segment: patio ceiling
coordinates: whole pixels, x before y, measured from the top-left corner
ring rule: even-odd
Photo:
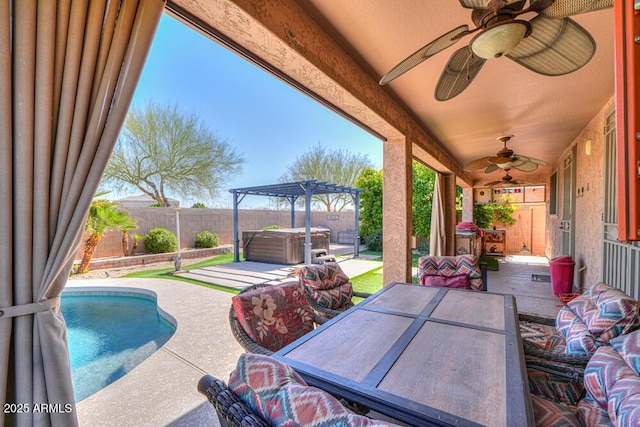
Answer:
[[[435,100],[433,94],[440,74],[452,53],[469,42],[470,36],[412,69],[383,88],[449,156],[459,167],[479,157],[494,155],[503,145],[495,139],[500,135],[511,134],[516,135],[508,144],[517,153],[545,160],[551,165],[529,174],[513,171],[513,177],[544,183],[553,165],[565,149],[614,94],[613,15],[612,8],[572,17],[596,40],[596,53],[589,63],[581,69],[565,76],[548,77],[537,74],[504,57],[488,61],[468,89],[452,100],[441,102]],[[457,0],[309,0],[295,2],[312,19],[376,82],[397,63],[433,39],[462,24],[472,25],[470,10],[462,8]],[[212,22],[216,9],[234,2],[218,1],[213,5],[202,0],[181,1],[174,0],[193,15]],[[469,175],[475,185],[499,179],[503,173],[496,171],[491,174],[475,173]],[[225,10],[226,20],[234,15]],[[228,27],[243,25],[239,20]],[[280,69],[286,68],[286,64],[275,64]],[[534,14],[527,14],[523,19],[530,19]]]

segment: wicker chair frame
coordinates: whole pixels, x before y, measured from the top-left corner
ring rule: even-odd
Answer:
[[[573,380],[581,380],[584,376],[584,370],[593,353],[583,354],[577,354],[559,353],[544,349],[524,339],[522,339],[527,367],[535,368],[552,374],[557,375]],[[555,318],[542,317],[519,313],[519,320],[522,322],[536,323],[549,326],[555,326]]]
[[[249,406],[242,402],[232,390],[222,381],[210,375],[205,375],[200,380],[198,384],[198,391],[207,397],[208,401],[213,405],[218,415],[219,420],[222,427],[269,427],[270,425],[253,411]]]
[[[307,286],[303,284],[303,286],[305,289],[305,294],[309,303],[313,309],[315,313],[324,318],[330,319],[342,313],[347,310],[336,310],[330,309],[319,304],[316,299],[312,295],[310,290]],[[372,294],[360,292],[352,291],[352,295],[358,297],[365,299],[371,296]]]
[[[232,332],[235,338],[247,352],[271,356],[274,352],[262,346],[249,336],[240,322],[237,316],[233,305],[231,305],[229,313],[229,321]],[[239,292],[242,293],[273,286],[277,286],[278,285],[258,284],[244,288]],[[317,314],[314,308],[314,322],[317,324],[324,324],[328,319]]]

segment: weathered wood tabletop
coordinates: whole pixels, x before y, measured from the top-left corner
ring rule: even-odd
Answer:
[[[534,424],[514,297],[507,295],[397,283],[392,283],[373,296],[274,354],[279,359],[292,366],[308,383],[402,421],[415,425],[525,426]]]

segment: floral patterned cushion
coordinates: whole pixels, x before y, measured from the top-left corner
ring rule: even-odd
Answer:
[[[418,264],[418,273],[419,283],[423,283],[423,275],[429,275],[452,276],[463,274],[468,276],[470,289],[477,290],[483,290],[482,273],[476,257],[473,255],[461,255],[457,256],[425,256],[420,258]]]
[[[337,262],[328,262],[320,265],[308,265],[303,267],[298,270],[298,277],[305,286],[311,297],[321,306],[334,310],[344,310],[353,306],[352,298],[353,294],[353,289],[349,279]]]
[[[317,388],[308,386],[300,376],[290,367],[271,357],[255,354],[242,354],[238,362],[237,368],[230,374],[229,386],[238,396],[243,401],[263,418],[275,426],[290,427],[306,426],[311,427],[340,426],[388,426],[394,425],[354,414],[342,406],[339,401],[329,394]]]
[[[232,303],[239,321],[249,336],[260,345],[275,352],[314,329],[313,312],[305,296],[304,291],[300,283],[296,281],[257,289],[252,291],[240,293],[232,298]]]

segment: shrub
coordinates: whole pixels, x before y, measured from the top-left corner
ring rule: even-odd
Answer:
[[[263,230],[278,229],[280,229],[284,228],[283,226],[279,225],[271,225],[263,227]]]
[[[377,230],[365,239],[365,244],[367,249],[372,251],[381,252],[383,248],[383,237],[382,230]]]
[[[144,237],[144,245],[146,253],[162,253],[173,252],[177,250],[177,240],[176,235],[164,228],[154,228]]]
[[[192,208],[206,208],[206,207],[203,203],[199,202],[197,202],[192,205]]]
[[[220,240],[218,233],[213,233],[209,231],[204,231],[198,234],[197,234],[195,242],[195,247],[200,248],[211,248],[219,246]]]

